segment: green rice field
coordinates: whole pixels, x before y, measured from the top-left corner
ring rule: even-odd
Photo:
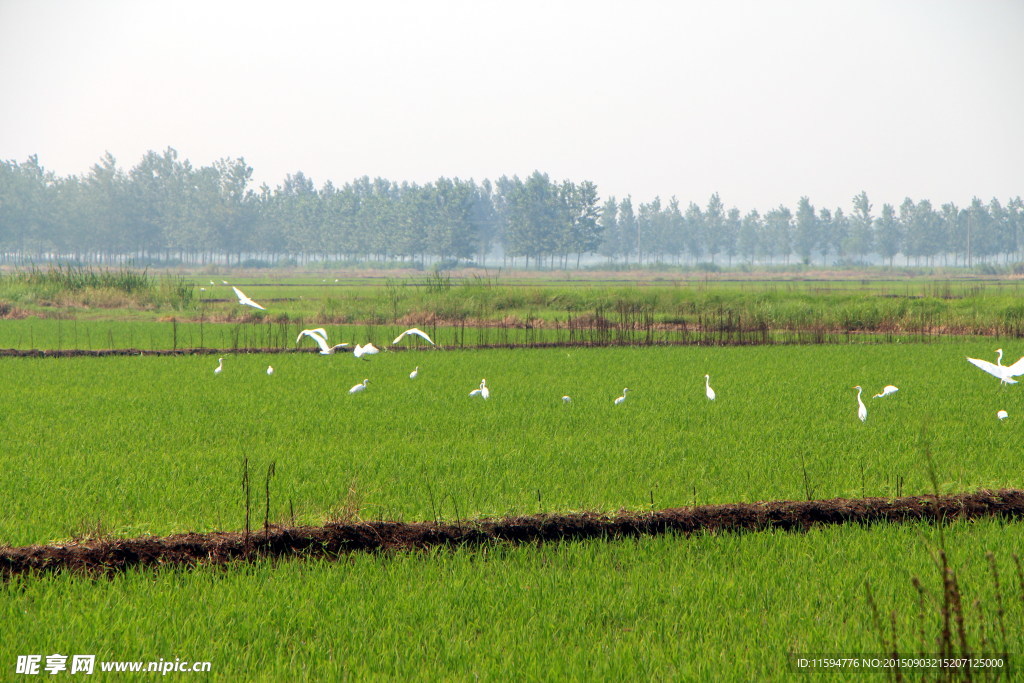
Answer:
[[[997,420],[997,410],[1024,415],[1018,386],[1005,387],[964,361],[964,355],[991,356],[986,347],[976,344],[699,348],[535,349],[382,353],[366,363],[348,355],[227,356],[220,377],[210,356],[25,359],[2,359],[8,383],[0,491],[11,513],[0,521],[0,538],[14,545],[60,539],[99,524],[115,536],[241,528],[240,466],[246,455],[257,470],[276,462],[273,496],[277,517],[315,523],[356,496],[364,517],[414,520],[557,511],[681,506],[685,504],[928,493],[932,490],[923,454],[926,443],[933,453],[941,492],[1024,486],[1017,441],[1020,419]],[[855,383],[874,393],[891,383],[901,391],[883,399],[866,398],[870,415],[863,425],[857,418]],[[482,377],[488,381],[490,400],[468,398]],[[709,373],[718,398],[712,403],[704,396],[704,373]],[[365,393],[349,396],[348,389],[365,378],[371,380]],[[623,406],[611,405],[625,386],[631,389]],[[75,504],[42,505],[44,499]],[[406,376],[419,365],[418,379]]]
[[[930,553],[939,544],[933,526],[815,528],[806,534],[770,533],[654,537],[610,543],[596,541],[385,555],[353,555],[341,561],[265,561],[224,569],[134,571],[107,580],[71,575],[17,578],[0,587],[0,634],[11,670],[15,653],[82,653],[112,660],[210,660],[212,677],[221,680],[386,679],[427,680],[515,679],[520,680],[779,680],[796,676],[790,653],[883,654],[865,597],[868,582],[889,629],[889,613],[896,614],[899,653],[931,652],[941,625],[934,598],[942,590]],[[1021,653],[1024,609],[1008,549],[1022,547],[1020,526],[989,521],[949,526],[944,533],[967,600],[979,600],[984,621],[971,606],[967,625],[970,644],[998,652]],[[911,579],[916,575],[929,593],[923,620]],[[994,552],[1002,587],[997,594],[985,555]],[[1004,603],[1005,640],[997,625],[998,595]],[[857,675],[857,679],[880,680],[883,675]]]
[[[417,343],[361,361],[351,355],[230,353],[216,375],[217,356],[0,357],[5,389],[0,456],[0,543],[14,546],[245,528],[244,462],[253,487],[252,526],[262,526],[269,466],[269,522],[285,525],[381,519],[450,521],[542,513],[639,511],[701,504],[910,495],[1024,487],[1020,448],[1024,394],[965,362],[965,355],[993,361],[1001,345],[1008,365],[1024,354],[1024,344],[1012,338],[943,336],[938,344],[892,333],[839,344],[640,346],[581,347],[441,350]],[[263,559],[217,567],[137,569],[109,577],[66,572],[9,577],[0,584],[0,657],[10,673],[18,654],[93,653],[100,660],[210,660],[212,678],[226,680],[380,679],[777,680],[795,676],[792,654],[936,653],[942,632],[939,548],[945,548],[963,594],[964,634],[972,653],[1024,653],[1024,579],[1014,557],[1024,545],[1019,522],[991,519],[972,522],[824,527],[802,532],[706,533],[639,538],[353,554],[334,559]],[[119,316],[30,317],[0,321],[0,348],[41,349],[294,347],[296,330],[320,323],[313,307],[293,320],[171,321],[133,310]],[[329,324],[331,341],[388,343],[404,326],[386,317],[347,325]],[[464,344],[567,341],[552,330],[485,331],[461,327]],[[995,320],[1006,301],[979,303],[976,319]],[[425,328],[447,346],[459,346],[454,327]],[[862,386],[869,417],[858,420],[856,384]],[[491,392],[489,400],[468,396],[484,377]],[[890,383],[900,390],[884,398],[870,398]],[[705,398],[705,373],[718,398]],[[366,391],[347,393],[365,378]]]

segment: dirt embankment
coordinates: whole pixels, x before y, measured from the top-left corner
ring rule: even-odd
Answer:
[[[114,573],[135,567],[176,565],[185,567],[267,557],[335,557],[351,552],[425,549],[430,547],[591,539],[609,539],[676,532],[681,534],[756,531],[774,529],[801,531],[818,525],[892,523],[999,517],[1009,519],[1024,518],[1024,490],[1001,490],[942,496],[916,496],[893,499],[875,498],[805,501],[777,501],[742,504],[711,505],[646,512],[622,512],[612,515],[589,513],[554,514],[498,519],[478,519],[451,523],[435,522],[408,523],[383,521],[288,528],[273,526],[246,534],[241,532],[192,533],[165,537],[85,541],[56,546],[0,547],[0,576],[71,570]]]

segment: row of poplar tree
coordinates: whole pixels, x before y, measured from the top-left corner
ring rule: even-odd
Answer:
[[[1020,260],[1024,246],[1024,205],[1019,196],[1004,203],[976,199],[964,207],[907,198],[897,207],[885,203],[877,213],[864,192],[853,197],[850,209],[816,208],[803,196],[794,210],[782,205],[763,212],[727,208],[716,192],[703,206],[691,202],[685,207],[675,198],[634,204],[632,197],[602,199],[594,182],[554,181],[539,171],[522,180],[517,176],[481,181],[442,178],[424,185],[363,176],[340,187],[328,182],[319,187],[301,172],[289,175],[276,187],[252,187],[252,169],[242,158],[217,160],[212,166],[195,167],[170,147],[162,153],[150,151],[133,167],[124,171],[108,153],[84,175],[60,177],[41,166],[37,158],[0,162],[0,252],[5,260],[60,259],[82,262],[158,262],[213,263],[341,261],[409,262],[414,264],[483,262],[497,255],[518,265],[571,267],[600,260],[625,265],[660,263],[895,263],[965,265],[981,262]]]

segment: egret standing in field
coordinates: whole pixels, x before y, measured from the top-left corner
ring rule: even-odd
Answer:
[[[272,376],[274,373],[274,369],[272,366],[268,366],[266,373],[268,376]]]
[[[393,340],[392,344],[394,345],[399,343],[406,335],[415,335],[422,338],[432,345],[434,345],[434,343],[427,334],[417,328],[412,328],[403,332]]]
[[[874,395],[873,398],[878,398],[888,396],[898,391],[897,387],[893,385],[886,385],[880,393]]]
[[[215,375],[218,375],[222,373],[223,367],[223,357],[219,358],[219,363],[217,367],[213,371]]]
[[[482,379],[479,388],[472,391],[469,394],[470,397],[480,396],[485,399],[489,398],[489,390],[486,385],[486,379]]]
[[[858,416],[861,421],[865,423],[867,416],[867,411],[866,407],[861,398],[862,388],[861,386],[855,386],[852,388],[857,389],[858,393],[857,397],[858,405]]]
[[[364,379],[361,383],[355,385],[349,390],[348,394],[355,394],[364,391],[367,387],[368,379]]]
[[[247,305],[262,310],[266,310],[265,308],[257,303],[247,296],[240,290],[236,287],[232,287],[238,299],[238,303],[241,305]]]
[[[709,375],[707,374],[705,375],[706,383],[706,395],[709,400],[715,400],[716,396],[715,391],[710,387],[709,382]]]
[[[409,374],[409,379],[413,379],[417,378],[419,370],[419,366],[416,366],[414,370]]]
[[[623,403],[626,399],[626,395],[628,391],[628,387],[623,389],[623,394],[619,397],[614,400],[614,405],[619,405]]]

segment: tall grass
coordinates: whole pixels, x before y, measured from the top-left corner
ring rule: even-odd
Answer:
[[[137,292],[150,290],[153,286],[153,281],[146,270],[140,271],[124,268],[116,270],[57,264],[49,266],[45,271],[34,265],[27,270],[18,270],[7,277],[13,282],[35,287],[53,288],[71,291],[79,291],[85,289],[112,289],[131,294]]]
[[[15,271],[7,275],[0,275],[0,297],[45,307],[75,305],[98,306],[106,308],[133,307],[188,309],[194,307],[194,287],[189,278],[179,275],[165,275],[158,278],[149,274],[147,270],[122,269],[107,269],[67,265],[52,265],[44,270],[36,266]]]

